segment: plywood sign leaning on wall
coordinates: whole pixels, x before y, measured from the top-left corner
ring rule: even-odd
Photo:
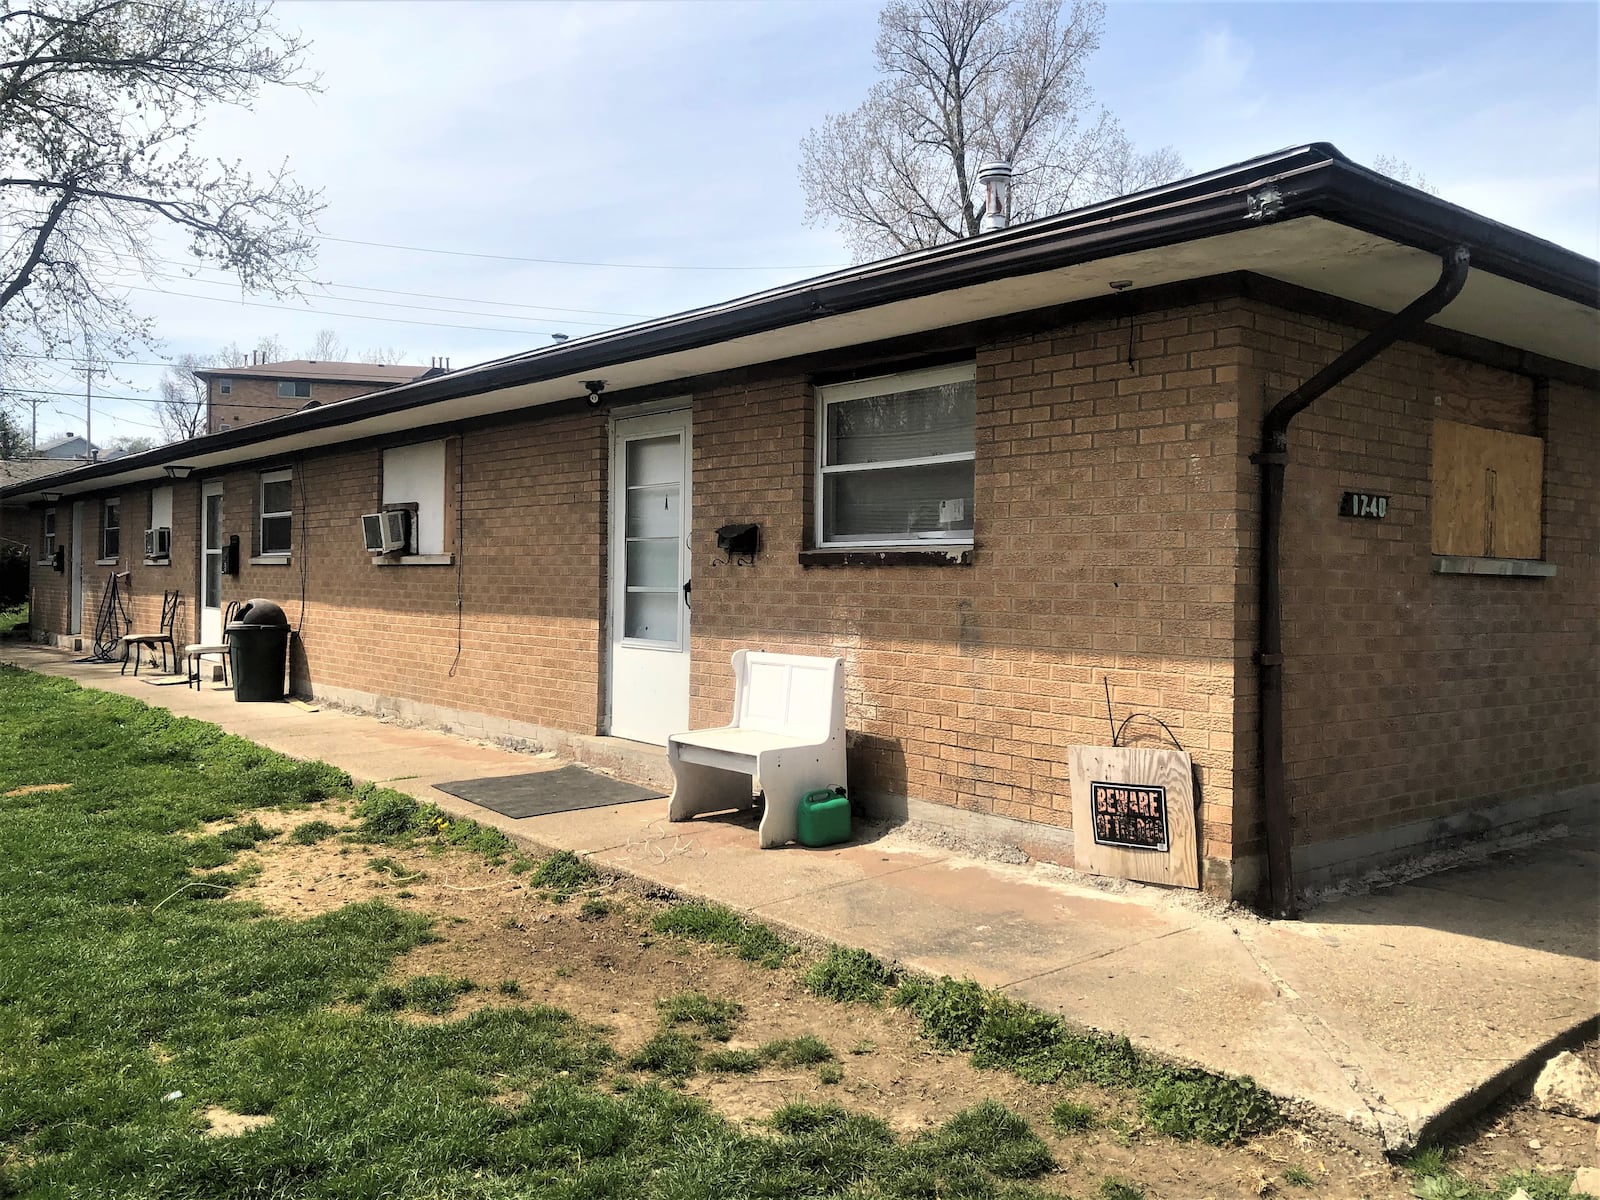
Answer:
[[[1176,749],[1073,746],[1069,754],[1076,870],[1089,873],[1189,888],[1199,888],[1192,763],[1190,754]]]

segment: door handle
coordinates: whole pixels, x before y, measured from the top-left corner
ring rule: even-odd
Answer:
[[[686,606],[692,610],[692,605],[690,600],[692,580],[683,582],[682,589]]]

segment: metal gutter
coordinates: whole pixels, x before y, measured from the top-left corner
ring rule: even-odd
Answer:
[[[1184,181],[1006,230],[802,281],[719,305],[577,340],[127,457],[82,468],[58,480],[68,487],[189,458],[241,450],[263,442],[512,387],[583,374],[965,287],[1067,267],[1114,255],[1165,247],[1307,215],[1324,216],[1434,252],[1445,232],[1456,233],[1485,270],[1600,309],[1600,264],[1383,178],[1352,163],[1331,146],[1319,143],[1286,150]],[[15,485],[0,489],[0,500],[29,490]]]
[[[1297,916],[1292,866],[1292,819],[1287,800],[1283,732],[1283,671],[1281,571],[1281,537],[1285,471],[1288,459],[1288,430],[1292,420],[1335,386],[1448,306],[1461,291],[1468,277],[1471,255],[1465,246],[1456,245],[1442,254],[1442,274],[1430,289],[1372,331],[1305,382],[1279,400],[1262,418],[1262,450],[1251,457],[1262,469],[1259,636],[1257,658],[1259,673],[1258,706],[1262,795],[1266,829],[1271,913],[1283,919]]]

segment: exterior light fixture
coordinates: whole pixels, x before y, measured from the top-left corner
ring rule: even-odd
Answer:
[[[58,501],[62,498],[62,493],[53,491],[42,492],[42,498],[49,503],[54,503]]]
[[[589,394],[586,401],[590,407],[598,407],[602,402],[603,398],[602,394],[606,386],[606,380],[588,380],[583,385]]]
[[[169,479],[180,480],[187,479],[192,473],[194,469],[193,465],[177,464],[168,464],[163,467],[163,471]]]

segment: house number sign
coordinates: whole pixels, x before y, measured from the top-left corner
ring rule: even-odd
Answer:
[[[1166,797],[1164,786],[1092,781],[1090,785],[1091,810],[1094,842],[1103,845],[1166,852],[1169,848]]]
[[[1389,496],[1347,491],[1342,494],[1338,515],[1364,519],[1380,520],[1386,518]]]

